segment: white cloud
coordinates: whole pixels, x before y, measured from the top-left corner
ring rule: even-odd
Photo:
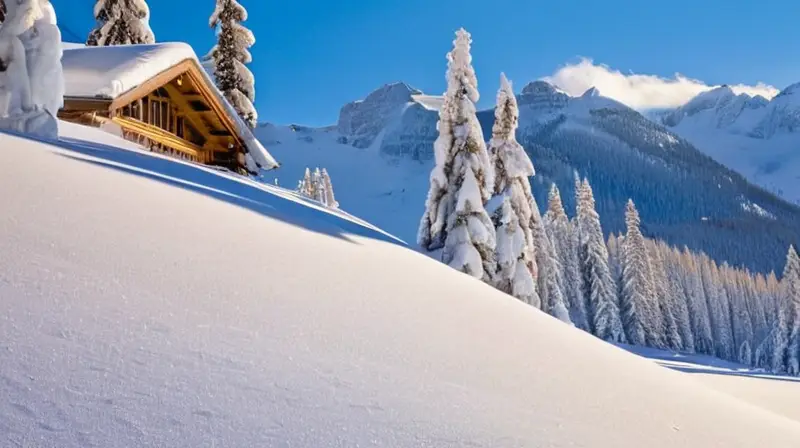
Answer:
[[[591,87],[596,87],[603,96],[609,97],[638,110],[676,107],[684,104],[698,94],[716,87],[708,85],[701,81],[676,74],[674,78],[664,78],[654,75],[624,74],[605,65],[595,64],[591,59],[583,59],[579,62],[562,67],[553,74],[543,79],[573,96],[581,95]],[[751,96],[761,95],[769,99],[778,94],[779,89],[759,82],[756,86],[740,85],[730,85],[736,94],[745,93]]]

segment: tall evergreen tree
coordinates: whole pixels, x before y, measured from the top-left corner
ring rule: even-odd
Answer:
[[[652,279],[653,291],[655,299],[654,314],[656,315],[656,323],[661,329],[658,340],[659,347],[664,347],[678,350],[682,349],[682,342],[680,337],[676,315],[677,309],[674,296],[670,294],[667,276],[665,266],[662,258],[655,244],[649,242],[646,246],[650,263]]]
[[[247,10],[236,0],[217,0],[215,9],[209,20],[210,27],[218,30],[217,43],[205,58],[214,62],[214,76],[217,86],[234,108],[236,112],[250,127],[255,128],[258,116],[253,104],[255,100],[255,82],[253,74],[245,65],[252,62],[252,56],[249,50],[255,43],[255,37],[250,30],[240,24],[248,19]]]
[[[515,137],[519,113],[517,102],[510,83],[502,73],[498,92],[492,136],[488,146],[491,164],[494,170],[493,193],[504,197],[499,210],[493,212],[497,236],[497,251],[498,267],[496,286],[505,292],[514,295],[538,308],[542,308],[542,303],[536,282],[538,274],[537,253],[532,231],[534,202],[528,178],[536,174],[532,162]],[[533,285],[532,292],[526,287],[520,288],[513,284],[516,282]],[[528,273],[516,271],[517,265],[524,267]],[[523,291],[524,297],[512,293],[512,290]],[[510,244],[517,239],[520,244]],[[515,216],[509,217],[509,212]],[[513,253],[506,252],[513,249]]]
[[[689,248],[684,248],[680,259],[684,289],[688,300],[687,304],[691,321],[691,325],[695,349],[699,353],[714,355],[714,350],[713,331],[711,325],[709,309],[703,286],[700,266],[698,258],[687,249]]]
[[[442,248],[442,261],[463,272],[491,283],[496,270],[495,253],[496,237],[494,227],[484,207],[491,196],[494,183],[493,173],[479,123],[476,116],[475,104],[479,98],[477,82],[470,55],[471,35],[462,29],[457,32],[453,50],[448,54],[447,89],[439,114],[438,130],[439,136],[434,144],[435,164],[430,177],[431,184],[418,235],[418,242],[424,250],[432,251]]]
[[[578,254],[579,242],[577,229],[566,215],[558,188],[553,184],[550,189],[548,201],[548,210],[543,220],[545,224],[546,231],[553,245],[558,261],[561,266],[565,297],[570,318],[574,325],[586,331],[590,331],[586,303],[582,289],[582,279]]]
[[[782,293],[782,305],[785,310],[787,325],[789,332],[787,340],[787,345],[785,357],[785,368],[788,373],[792,375],[800,375],[800,259],[796,250],[791,246],[787,255],[787,261],[781,281]]]
[[[639,215],[632,200],[629,200],[626,207],[625,219],[627,227],[627,232],[621,250],[622,283],[620,301],[622,321],[628,341],[632,344],[639,345],[653,345],[652,339],[648,340],[647,333],[652,330],[652,319],[648,319],[648,314],[652,312],[653,289],[651,283],[650,266],[644,238],[640,230],[640,220]]]
[[[584,295],[588,297],[589,307],[589,319],[593,334],[602,339],[613,342],[625,342],[626,340],[620,317],[619,309],[617,305],[616,286],[611,275],[608,263],[608,254],[604,239],[599,216],[595,209],[595,201],[588,180],[584,180],[578,193],[577,214],[576,219],[580,236],[580,247],[579,254],[581,263]]]
[[[324,167],[321,172],[322,180],[323,185],[325,190],[325,198],[324,202],[328,207],[333,208],[338,208],[340,204],[336,201],[330,176]]]
[[[155,42],[155,37],[149,25],[150,10],[145,0],[97,0],[94,9],[94,16],[97,23],[95,28],[90,33],[86,43],[89,46],[105,46],[139,44],[151,44]]]

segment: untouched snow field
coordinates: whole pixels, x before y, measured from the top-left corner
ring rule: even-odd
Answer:
[[[0,211],[0,446],[51,447],[201,447],[220,446],[297,447],[720,447],[797,447],[800,424],[787,415],[709,385],[696,376],[669,369],[593,338],[403,246],[390,236],[342,214],[329,213],[291,193],[158,156],[111,147],[116,138],[64,124],[65,141],[55,146],[0,133]]]

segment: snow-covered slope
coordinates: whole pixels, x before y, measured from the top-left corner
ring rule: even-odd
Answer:
[[[77,447],[200,446],[351,447],[355,446],[610,447],[794,447],[800,437],[800,423],[706,387],[685,374],[671,371],[609,345],[402,246],[376,230],[304,203],[291,193],[177,161],[114,147],[67,125],[61,130],[72,138],[56,146],[0,134],[0,190],[0,299],[0,445]]]
[[[589,178],[598,198],[598,206],[605,232],[624,231],[623,206],[631,197],[640,209],[646,234],[679,246],[705,251],[718,260],[762,271],[780,270],[787,245],[800,242],[800,210],[753,185],[696,149],[691,143],[618,102],[603,96],[596,88],[579,97],[571,97],[545,82],[537,81],[524,86],[518,96],[521,116],[518,138],[532,158],[538,172],[532,187],[542,209],[551,182],[557,182],[569,210],[573,209],[574,170]],[[401,83],[386,85],[361,100],[342,107],[338,124],[325,128],[262,126],[254,132],[282,164],[282,168],[268,175],[277,177],[282,185],[293,188],[307,167],[327,167],[341,207],[367,219],[408,242],[415,242],[418,220],[422,214],[433,156],[439,100]],[[495,114],[491,110],[478,113],[485,137],[490,136]]]
[[[751,181],[793,202],[800,204],[800,85],[794,85],[785,89],[770,101],[760,97],[750,97],[745,94],[735,95],[729,87],[725,86],[700,94],[685,105],[674,110],[665,112],[659,116],[660,121],[669,126],[677,133],[720,162],[741,173]]]

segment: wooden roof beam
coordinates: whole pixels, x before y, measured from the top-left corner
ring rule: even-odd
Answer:
[[[207,141],[216,139],[211,133],[207,126],[204,125],[203,121],[196,116],[198,114],[191,107],[185,97],[173,86],[167,83],[164,87],[170,96],[170,99],[182,110],[186,110],[186,118],[190,120],[195,129],[199,131]]]

